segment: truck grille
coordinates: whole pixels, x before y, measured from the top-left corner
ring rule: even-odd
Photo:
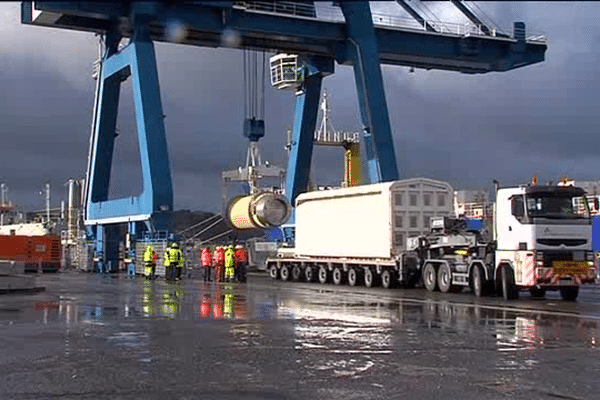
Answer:
[[[569,246],[578,246],[583,245],[587,243],[587,239],[537,239],[537,243],[540,244],[548,246],[558,246],[562,245]]]

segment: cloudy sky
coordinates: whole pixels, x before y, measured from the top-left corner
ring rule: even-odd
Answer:
[[[600,4],[593,2],[477,2],[477,6],[498,26],[512,32],[513,21],[525,21],[528,34],[545,34],[550,40],[545,62],[508,72],[469,76],[455,72],[415,70],[412,74],[404,67],[383,66],[384,82],[401,178],[426,177],[448,181],[455,189],[490,188],[493,177],[505,184],[525,183],[534,174],[544,181],[555,180],[564,174],[579,180],[599,180],[598,107],[600,100]],[[94,87],[91,68],[98,55],[98,38],[88,33],[21,25],[18,3],[0,3],[0,180],[9,186],[9,198],[23,209],[43,209],[45,200],[38,194],[46,181],[51,181],[53,208],[66,198],[66,180],[85,176]],[[242,51],[199,48],[157,42],[156,52],[175,196],[175,208],[219,212],[221,207],[220,171],[239,167],[245,162],[247,143],[242,134],[243,110]],[[141,172],[133,119],[131,88],[126,82],[122,95],[111,187],[112,197],[137,194],[141,189]],[[285,130],[292,125],[294,93],[266,87],[266,135],[261,141],[263,159],[285,167]],[[360,126],[352,68],[336,66],[336,73],[323,80],[332,102],[333,124],[339,130],[358,130]],[[315,176],[318,184],[336,185],[342,178],[342,151],[317,148],[314,155]],[[466,21],[450,3],[426,2],[427,7],[442,21],[462,22]],[[374,11],[407,16],[395,2],[372,3]]]

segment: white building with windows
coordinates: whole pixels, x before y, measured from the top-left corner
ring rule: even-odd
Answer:
[[[448,216],[452,215],[453,209],[453,189],[448,183],[441,181],[425,178],[413,178],[404,180],[398,182],[400,189],[395,189],[393,203],[394,217],[393,221],[394,243],[403,251],[406,247],[406,239],[428,233],[430,228],[430,218],[437,216]]]

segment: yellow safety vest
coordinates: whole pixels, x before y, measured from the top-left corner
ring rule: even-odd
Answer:
[[[176,248],[170,248],[168,252],[169,265],[173,264],[178,267],[183,267],[184,260],[183,253],[180,249]]]
[[[225,251],[224,258],[224,262],[225,268],[230,268],[234,266],[234,253],[233,249],[229,249]]]
[[[152,246],[147,246],[147,247],[144,253],[143,258],[144,262],[152,262],[153,250]]]

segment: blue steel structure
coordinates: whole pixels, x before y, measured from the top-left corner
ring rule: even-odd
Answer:
[[[186,32],[180,43],[194,46],[223,47],[264,51],[278,51],[301,56],[306,78],[296,96],[293,134],[286,180],[286,194],[293,205],[298,194],[306,190],[322,78],[334,72],[334,63],[353,66],[363,128],[369,179],[372,183],[395,180],[399,177],[380,64],[455,71],[471,74],[510,70],[544,61],[547,45],[545,41],[526,39],[524,23],[515,23],[514,35],[493,35],[489,29],[480,34],[438,31],[415,12],[409,12],[424,29],[376,24],[368,2],[336,2],[344,17],[343,21],[326,20],[304,15],[281,14],[273,10],[260,10],[252,6],[255,2],[212,1],[208,2],[22,2],[21,21],[25,24],[92,32],[105,35],[106,48],[102,65],[100,87],[95,113],[95,125],[86,204],[86,224],[96,237],[98,262],[103,262],[104,225],[127,222],[132,241],[142,230],[164,230],[173,206],[173,195],[153,41],[169,41],[166,29],[174,20],[185,25]],[[140,196],[111,200],[107,199],[120,85],[128,76],[132,77],[143,174],[143,191]],[[244,131],[251,140],[261,136],[261,127],[248,125]],[[130,38],[130,44],[119,51],[120,38]],[[409,8],[405,1],[398,1],[405,9]],[[135,225],[145,221],[144,227]]]

